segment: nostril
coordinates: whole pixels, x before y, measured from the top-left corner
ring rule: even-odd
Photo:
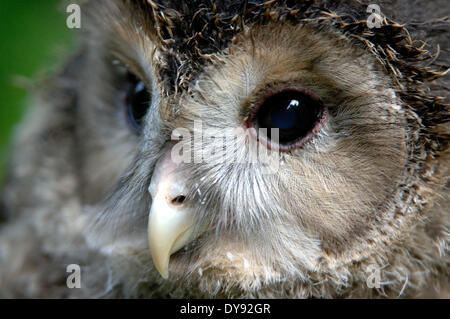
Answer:
[[[173,199],[172,199],[171,203],[174,205],[179,205],[183,204],[186,199],[186,196],[182,195],[180,195],[178,196]]]

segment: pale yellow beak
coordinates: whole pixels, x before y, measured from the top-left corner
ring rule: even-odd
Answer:
[[[149,244],[154,264],[156,268],[164,279],[168,279],[168,272],[170,255],[174,253],[187,244],[193,239],[193,230],[195,226],[195,219],[191,210],[180,210],[169,204],[164,193],[160,192],[156,194],[151,207],[148,226],[148,236]]]
[[[150,186],[149,191],[152,197],[152,203],[149,215],[148,230],[148,240],[154,264],[156,268],[163,278],[167,279],[169,275],[169,266],[170,256],[181,248],[185,246],[200,235],[196,228],[196,217],[192,205],[186,200],[187,192],[182,177],[177,170],[178,165],[172,162],[169,149],[166,154],[156,165]]]

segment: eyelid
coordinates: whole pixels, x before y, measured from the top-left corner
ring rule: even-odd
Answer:
[[[140,81],[142,81],[149,92],[152,92],[153,88],[151,81],[145,75],[145,73],[138,63],[135,63],[133,59],[128,58],[127,56],[122,54],[118,52],[112,52],[112,61],[117,61],[118,65],[124,68],[127,72],[131,73],[137,77]]]

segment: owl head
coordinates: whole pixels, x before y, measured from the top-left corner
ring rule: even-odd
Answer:
[[[110,0],[82,2],[83,23],[80,35],[80,48],[61,77],[74,98],[69,111],[76,138],[76,172],[83,211],[79,215],[87,245],[109,258],[110,284],[120,286],[128,295],[165,296],[288,297],[391,296],[414,294],[448,272],[448,204],[448,191],[444,188],[448,180],[448,109],[430,82],[445,75],[445,67],[438,65],[424,43],[414,39],[407,28],[379,12],[372,16],[367,4],[357,1],[234,1]],[[374,288],[367,285],[374,268],[378,271],[380,284]],[[369,28],[368,19],[376,19],[377,26]]]

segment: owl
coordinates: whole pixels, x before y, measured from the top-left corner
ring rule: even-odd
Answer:
[[[1,192],[0,225],[0,296],[7,297],[74,298],[356,298],[448,296],[449,272],[449,122],[447,66],[448,58],[448,21],[440,17],[450,10],[446,1],[384,1],[375,5],[361,1],[221,0],[80,0],[81,23],[77,48],[59,72],[39,83],[33,92],[34,101],[16,132],[9,160],[8,176]],[[78,269],[77,285],[73,288],[70,269]]]

